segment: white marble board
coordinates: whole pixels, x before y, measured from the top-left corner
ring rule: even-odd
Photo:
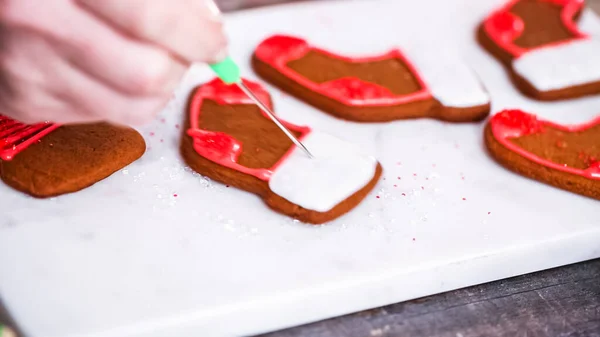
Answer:
[[[23,331],[30,337],[84,337],[225,336],[261,333],[453,289],[589,259],[600,257],[600,202],[550,187],[510,173],[488,158],[482,143],[482,124],[453,125],[430,120],[420,120],[368,125],[339,121],[271,88],[278,114],[292,122],[309,125],[355,142],[378,157],[385,167],[385,178],[362,204],[349,215],[322,227],[310,227],[271,212],[253,195],[211,182],[187,170],[177,154],[184,103],[191,88],[212,76],[204,66],[192,70],[158,121],[142,130],[150,149],[142,159],[86,191],[49,200],[35,200],[0,185],[0,297]],[[474,1],[464,0],[369,0],[304,3],[240,12],[226,18],[234,57],[240,61],[249,78],[257,79],[248,66],[253,46],[272,32],[295,33],[342,52],[369,53],[399,46],[410,52],[446,60],[454,55],[465,59],[474,69],[491,94],[494,112],[506,107],[520,107],[559,122],[582,122],[600,114],[600,96],[557,103],[539,103],[525,98],[514,89],[501,66],[474,43],[474,31],[481,18],[503,0]],[[586,11],[581,27],[599,34],[597,17]]]

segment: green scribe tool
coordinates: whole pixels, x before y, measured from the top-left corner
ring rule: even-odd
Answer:
[[[307,154],[309,158],[313,158],[313,156],[303,144],[285,127],[268,107],[243,83],[238,65],[229,57],[218,63],[209,65],[212,69],[223,82],[229,85],[235,84],[263,111],[268,115],[271,119],[286,135],[293,143]]]

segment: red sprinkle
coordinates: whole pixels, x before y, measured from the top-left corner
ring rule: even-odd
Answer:
[[[567,147],[567,143],[563,140],[557,140],[556,143],[556,147],[563,149]]]
[[[162,139],[160,139],[160,142],[163,143],[165,141]]]
[[[466,201],[466,198],[462,198],[463,201]]]
[[[178,197],[178,194],[173,194],[173,197]]]
[[[418,175],[415,173],[413,173],[413,176],[416,177]]]
[[[412,238],[412,241],[415,242],[416,240],[416,238]]]
[[[397,185],[395,184],[392,186],[397,187]]]
[[[492,214],[490,213],[492,212],[488,212],[488,215]]]
[[[421,186],[421,189],[424,190],[425,189],[424,186]]]
[[[227,188],[231,187],[229,186],[231,185],[226,185]]]
[[[176,129],[179,129],[180,127],[179,123],[178,125],[177,123],[175,126]]]
[[[406,194],[404,193],[402,193],[402,196],[406,196]]]
[[[377,199],[381,198],[379,197],[381,196],[376,196]]]
[[[150,132],[150,136],[154,136],[156,134],[154,132]]]

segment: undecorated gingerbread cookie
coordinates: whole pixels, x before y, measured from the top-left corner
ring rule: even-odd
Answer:
[[[581,32],[575,23],[584,5],[584,0],[511,0],[503,7],[494,12],[485,19],[478,32],[478,38],[481,45],[506,66],[515,84],[522,92],[531,97],[542,100],[556,100],[600,93],[600,41]]]
[[[141,135],[133,129],[120,127],[102,123],[79,125],[52,125],[32,138],[26,137],[36,126],[22,126],[15,132],[15,121],[0,115],[0,143],[0,159],[0,178],[9,186],[35,197],[43,198],[56,196],[81,190],[102,180],[141,157],[145,151],[146,145]],[[30,140],[26,143],[13,144],[14,139],[25,138]],[[7,140],[10,140],[11,146],[7,146]]]
[[[350,144],[327,134],[284,122],[285,126],[294,133],[313,154],[315,158],[311,159],[293,144],[277,126],[236,86],[225,85],[222,81],[216,79],[197,88],[192,94],[181,143],[181,154],[188,165],[197,172],[210,178],[258,195],[274,210],[304,222],[318,224],[332,220],[346,213],[359,204],[374,187],[382,173],[382,168],[375,158],[362,153]],[[270,95],[259,84],[244,80],[245,84],[271,107]]]
[[[464,64],[460,63],[444,66],[431,62],[420,71],[401,51],[396,49],[382,55],[367,57],[350,57],[339,55],[314,46],[302,39],[290,36],[277,35],[265,39],[256,49],[253,56],[253,67],[260,76],[287,92],[324,111],[340,118],[362,122],[381,122],[402,119],[427,117],[454,122],[468,122],[483,120],[489,113],[489,97],[470,69]]]
[[[519,110],[505,110],[493,116],[490,120],[485,130],[485,143],[491,154],[500,164],[520,174],[560,188],[600,200],[600,117],[585,124],[566,126],[539,119],[535,116]]]

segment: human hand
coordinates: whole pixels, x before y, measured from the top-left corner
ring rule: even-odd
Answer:
[[[78,123],[104,120],[120,124],[135,125],[150,121],[170,98],[189,64],[193,62],[215,62],[226,56],[226,42],[217,8],[211,0],[101,0],[0,0],[0,113],[24,122],[31,123],[48,120],[59,123]]]

